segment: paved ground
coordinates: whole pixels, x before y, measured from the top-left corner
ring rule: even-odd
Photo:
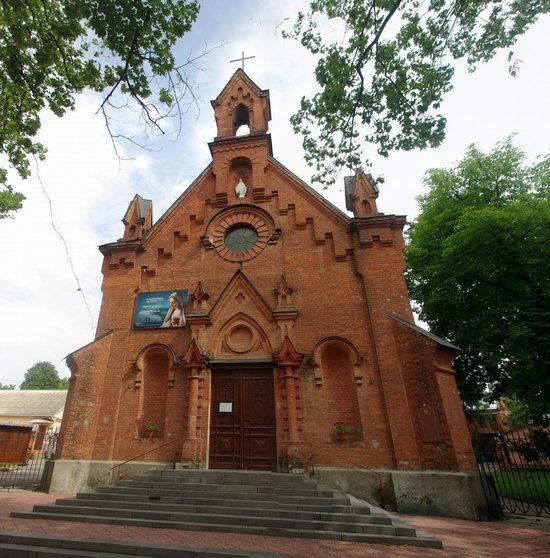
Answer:
[[[53,502],[57,496],[34,492],[1,490],[0,495],[0,530],[54,534],[61,535],[67,538],[88,538],[94,540],[125,541],[140,541],[153,544],[180,544],[186,546],[271,552],[295,558],[310,558],[317,556],[324,558],[386,557],[407,558],[485,558],[494,557],[503,558],[550,557],[550,520],[543,520],[519,518],[497,522],[475,522],[445,518],[410,516],[401,516],[417,527],[426,530],[443,541],[445,550],[436,550],[397,546],[370,545],[344,542],[308,540],[221,533],[209,533],[107,525],[45,520],[15,519],[9,517],[10,512],[17,509],[30,509],[33,505]]]

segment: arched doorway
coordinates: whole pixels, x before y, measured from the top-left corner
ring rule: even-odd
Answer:
[[[211,361],[211,390],[209,456],[209,468],[232,469],[268,470],[277,471],[276,423],[274,389],[274,364],[270,358],[271,348],[264,332],[254,320],[243,314],[238,314],[227,322],[220,332],[216,346],[217,360]]]

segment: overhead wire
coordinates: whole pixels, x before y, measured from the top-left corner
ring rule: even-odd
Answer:
[[[36,175],[42,190],[47,200],[49,205],[50,219],[52,227],[63,243],[68,261],[79,291],[81,295],[90,318],[92,326],[92,329],[95,329],[95,322],[89,305],[74,266],[70,253],[68,245],[63,235],[60,230],[59,224],[56,225],[56,219],[52,201],[46,190],[40,175],[39,170],[38,160],[35,155],[33,155],[36,167]]]

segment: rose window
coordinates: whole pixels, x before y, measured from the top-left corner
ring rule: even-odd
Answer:
[[[242,253],[251,249],[256,243],[258,239],[258,235],[254,228],[250,226],[238,225],[228,230],[225,236],[224,244],[228,249],[235,253]]]

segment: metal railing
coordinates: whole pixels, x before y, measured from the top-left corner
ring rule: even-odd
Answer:
[[[132,458],[118,464],[112,467],[109,471],[109,483],[112,484],[117,480],[121,480],[124,478],[121,472],[120,468],[124,465],[160,449],[169,445],[175,443],[175,440],[171,440],[157,447],[142,453]],[[177,460],[177,452],[174,456],[174,462],[178,461]],[[118,473],[115,473],[115,470],[118,470]]]
[[[490,433],[480,434],[474,445],[483,487],[489,509],[496,517],[506,513],[550,517],[550,431],[541,429],[526,429],[518,432]]]
[[[346,457],[340,453],[335,453],[323,447],[323,453],[336,457],[339,462],[345,461],[355,469],[368,471],[376,475],[378,484],[377,488],[378,496],[378,505],[384,510],[386,506],[384,487],[384,474],[365,466],[364,464]],[[306,472],[311,477],[318,476],[315,471],[319,466],[315,459],[316,455],[313,444],[306,442],[292,442],[288,441],[284,443],[288,446],[295,445],[309,448],[309,456],[305,458]]]
[[[53,458],[57,447],[58,433],[47,434],[40,432],[34,432],[31,436],[29,442],[24,463],[15,464],[11,463],[0,463],[0,488],[22,488],[32,490],[37,490],[41,488],[43,477],[47,462]]]

